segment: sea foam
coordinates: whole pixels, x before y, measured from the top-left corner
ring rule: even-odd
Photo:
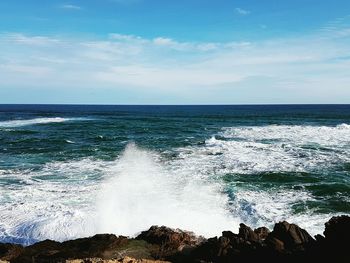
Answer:
[[[219,235],[223,229],[236,229],[238,225],[227,209],[228,197],[221,192],[219,184],[202,180],[193,176],[189,177],[182,173],[176,173],[167,169],[157,161],[157,154],[141,149],[130,143],[126,148],[122,156],[117,162],[113,169],[113,175],[105,182],[100,194],[98,203],[99,227],[99,232],[114,232],[129,235],[133,235],[155,224],[188,229],[205,236]]]
[[[274,223],[284,219],[307,229],[312,234],[321,233],[327,220],[338,213],[317,213],[311,209],[303,212],[295,212],[292,208],[294,204],[312,202],[317,198],[304,188],[292,189],[280,188],[262,189],[233,184],[228,191],[224,181],[225,176],[257,176],[265,172],[307,172],[322,171],[350,161],[350,125],[343,124],[332,127],[326,126],[270,125],[259,127],[228,127],[210,137],[202,144],[173,149],[177,153],[176,158],[167,159],[160,153],[140,148],[130,143],[115,161],[106,161],[88,158],[63,162],[55,161],[48,163],[38,170],[0,170],[0,203],[0,241],[14,241],[26,244],[45,239],[63,240],[87,236],[103,232],[108,232],[133,236],[155,224],[190,230],[207,237],[217,235],[223,230],[237,231],[239,222],[243,222],[253,227],[264,226],[272,227]]]
[[[0,127],[3,128],[11,128],[20,127],[24,126],[41,124],[54,123],[58,123],[68,121],[77,120],[81,120],[81,118],[69,118],[55,117],[52,117],[48,118],[44,118],[24,119],[12,120],[4,121],[0,121]]]

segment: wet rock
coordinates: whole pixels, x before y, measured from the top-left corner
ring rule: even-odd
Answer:
[[[256,229],[255,228],[254,233],[257,235],[258,239],[258,240],[262,241],[266,239],[270,232],[270,230],[268,228],[264,227],[260,227]]]
[[[113,263],[117,262],[128,263],[159,263],[167,261],[174,262],[216,262],[220,263],[233,262],[255,262],[268,260],[270,262],[344,262],[349,263],[350,235],[350,217],[346,216],[334,217],[325,224],[324,236],[316,235],[314,239],[303,229],[294,224],[290,224],[285,221],[276,224],[272,232],[263,227],[254,230],[241,223],[238,235],[230,231],[223,231],[222,236],[206,239],[195,236],[193,233],[172,228],[154,226],[143,232],[135,239],[107,234],[97,235],[87,238],[82,238],[61,243],[49,240],[42,241],[27,247],[11,244],[0,244],[0,262],[23,263],[31,262],[40,263]]]
[[[218,249],[217,256],[219,257],[223,257],[227,256],[232,248],[231,242],[229,238],[223,236],[218,239],[218,245],[217,243]]]
[[[5,260],[9,260],[20,255],[23,251],[23,246],[15,244],[4,243],[0,243],[0,259]]]
[[[244,240],[247,241],[253,242],[257,242],[259,240],[259,236],[249,227],[244,224],[241,223],[240,225],[239,232],[238,236]]]
[[[267,239],[267,243],[269,248],[276,252],[281,253],[285,250],[285,247],[283,241],[280,240],[276,238],[272,237],[271,237]]]
[[[288,222],[285,221],[275,224],[273,231],[269,234],[267,238],[270,244],[272,239],[277,239],[282,242],[285,249],[289,250],[300,249],[304,249],[306,245],[315,242],[315,241],[307,231],[294,224],[289,224]]]
[[[321,252],[322,258],[331,262],[349,262],[350,256],[350,217],[344,215],[342,216],[332,217],[325,225],[324,237],[321,242],[318,242],[318,246],[315,255],[317,252]]]
[[[138,239],[144,240],[150,243],[161,245],[165,245],[174,248],[178,248],[184,245],[193,246],[198,244],[204,240],[204,238],[196,236],[193,232],[185,231],[178,229],[172,229],[164,226],[158,227],[160,226],[152,226],[149,230],[141,232],[142,233],[135,238]]]
[[[197,237],[194,233],[177,229],[173,229],[163,226],[152,226],[149,230],[141,232],[142,233],[135,238],[138,240],[143,240],[151,244],[155,244],[159,248],[157,252],[152,254],[153,257],[158,259],[169,258],[169,257],[182,255],[190,253],[192,249],[205,240],[203,237]]]
[[[325,229],[324,234],[327,241],[336,243],[340,245],[343,244],[347,243],[350,249],[350,217],[345,215],[342,216],[332,217],[329,221],[325,223]]]

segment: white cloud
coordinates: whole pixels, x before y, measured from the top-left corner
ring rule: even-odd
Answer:
[[[173,40],[169,38],[159,37],[156,38],[152,41],[157,45],[171,46],[174,45],[179,44]]]
[[[242,8],[236,7],[238,8],[235,8],[236,13],[238,13],[240,15],[249,15],[251,12],[248,10],[246,10]]]
[[[60,8],[70,10],[79,10],[83,9],[79,6],[70,4],[64,4],[60,6]]]
[[[141,87],[146,87],[160,89],[166,89],[173,88],[178,89],[190,87],[198,87],[218,85],[228,83],[239,82],[244,78],[233,73],[216,71],[216,70],[205,68],[186,67],[180,68],[153,67],[132,65],[128,66],[112,67],[106,71],[97,72],[96,77],[100,81],[118,84],[131,85]]]
[[[139,41],[144,42],[145,40],[139,36],[132,35],[128,35],[115,33],[111,33],[110,35],[109,33],[109,38],[112,39],[122,41]]]
[[[280,103],[302,102],[306,95],[320,102],[336,102],[350,97],[350,77],[348,73],[350,66],[350,39],[348,35],[335,33],[346,28],[346,27],[336,27],[329,31],[323,30],[310,35],[305,35],[297,37],[253,42],[183,42],[167,37],[161,36],[151,39],[133,35],[111,34],[104,40],[93,39],[89,40],[42,36],[32,36],[16,33],[0,35],[0,86],[6,87],[27,86],[41,86],[46,89],[52,88],[69,89],[73,85],[78,88],[102,89],[107,88],[113,90],[121,88],[127,91],[162,92],[168,94],[176,94],[180,97],[186,97],[188,101],[204,103],[234,103],[240,100],[253,104],[252,97],[264,98],[267,103],[281,98]]]
[[[7,39],[16,43],[18,43],[26,45],[34,45],[43,46],[51,44],[58,43],[59,41],[60,40],[51,37],[39,36],[27,36],[23,34],[19,33],[11,33],[13,34],[8,34],[5,36]]]

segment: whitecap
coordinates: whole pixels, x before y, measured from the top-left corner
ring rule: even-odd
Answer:
[[[32,125],[44,124],[53,123],[59,123],[68,121],[81,120],[87,120],[83,118],[69,118],[55,117],[51,117],[49,118],[44,118],[24,119],[20,119],[4,121],[0,121],[0,127],[5,128],[12,128],[25,126]]]

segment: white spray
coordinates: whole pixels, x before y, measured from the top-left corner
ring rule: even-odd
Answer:
[[[121,157],[110,172],[112,176],[104,183],[98,199],[98,232],[109,232],[128,235],[133,235],[154,225],[163,225],[190,230],[205,236],[219,235],[222,230],[229,229],[236,230],[238,225],[229,214],[226,208],[228,197],[220,192],[220,185],[210,182],[210,184],[202,179],[192,177],[190,178],[180,174],[174,174],[166,170],[157,160],[157,154],[137,148],[134,144],[129,144]]]

